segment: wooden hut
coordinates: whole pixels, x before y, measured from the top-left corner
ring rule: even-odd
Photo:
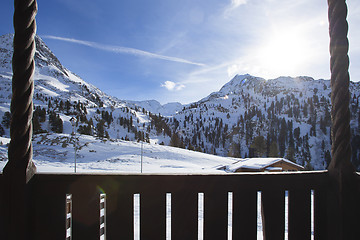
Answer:
[[[304,167],[284,158],[246,158],[248,159],[243,159],[231,165],[225,167],[226,172],[275,172],[296,171],[300,171],[304,170]]]

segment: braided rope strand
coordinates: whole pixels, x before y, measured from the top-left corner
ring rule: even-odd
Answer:
[[[36,23],[35,18],[37,11],[37,5],[36,0],[15,0],[14,25],[15,32],[13,45],[14,49],[12,63],[13,72],[12,85],[12,92],[11,111],[12,117],[10,127],[10,133],[11,139],[8,151],[9,162],[4,169],[4,173],[11,172],[22,174],[26,173],[26,182],[28,182],[35,173],[36,168],[32,161],[32,145],[31,141],[32,135],[33,94],[34,90],[34,84],[33,79],[35,67],[34,59],[35,51],[35,43]]]
[[[347,35],[348,31],[348,24],[346,19],[347,11],[345,0],[328,0],[329,9],[328,14],[329,18],[330,50],[330,55],[331,85],[332,91],[331,95],[332,107],[331,112],[332,122],[331,138],[332,136],[332,160],[329,166],[329,171],[349,171],[353,172],[354,168],[350,161],[351,157],[351,147],[350,140],[351,136],[350,129],[350,117],[349,104],[350,100],[349,85],[350,78],[348,70],[349,64],[348,50],[349,46]]]
[[[356,229],[358,224],[358,215],[356,211],[359,199],[357,196],[357,181],[355,173],[355,168],[351,162],[351,146],[350,141],[351,137],[350,124],[350,112],[349,108],[350,98],[349,88],[350,78],[348,70],[349,68],[349,59],[348,54],[349,44],[347,36],[348,31],[347,14],[347,8],[345,0],[328,0],[329,9],[328,14],[329,19],[330,51],[331,89],[331,97],[332,107],[331,111],[332,125],[331,133],[332,141],[332,146],[331,151],[332,155],[332,159],[328,169],[330,183],[327,200],[328,228],[328,236],[332,239],[354,239],[354,229]]]

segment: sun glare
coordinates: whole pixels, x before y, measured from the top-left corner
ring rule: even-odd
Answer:
[[[292,31],[293,32],[286,31],[282,31],[274,34],[267,39],[263,46],[259,48],[258,56],[259,66],[262,70],[264,75],[271,77],[283,75],[295,75],[301,71],[302,66],[306,63],[306,59],[309,57],[306,39],[298,32]]]

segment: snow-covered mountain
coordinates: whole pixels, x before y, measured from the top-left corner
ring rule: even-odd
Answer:
[[[86,82],[63,66],[56,57],[40,38],[41,37],[35,36],[36,46],[35,61],[36,65],[34,78],[35,84],[35,100],[43,101],[45,97],[49,98],[50,97],[72,101],[80,101],[87,106],[94,106],[101,105],[110,106],[119,102],[115,99],[107,95],[94,86]],[[10,98],[11,92],[10,85],[11,87],[11,75],[12,77],[11,61],[13,52],[12,45],[13,34],[8,34],[6,35],[0,36],[0,74],[1,86],[7,86],[1,89],[2,98]]]
[[[34,104],[36,108],[34,114],[35,121],[34,128],[34,133],[49,132],[57,132],[72,133],[72,128],[69,120],[73,117],[77,118],[77,131],[87,134],[131,140],[141,139],[143,140],[156,142],[168,144],[170,139],[169,136],[158,136],[157,130],[153,130],[154,126],[163,121],[157,116],[153,116],[157,119],[154,120],[151,113],[143,109],[145,106],[150,108],[156,113],[167,114],[175,113],[181,104],[170,104],[162,106],[155,101],[144,102],[124,101],[108,95],[97,88],[93,85],[88,83],[72,72],[64,67],[39,36],[35,36],[36,46],[35,61],[36,65],[34,79],[35,86],[34,93]],[[9,134],[8,127],[8,121],[11,97],[11,85],[12,71],[11,67],[13,34],[0,36],[0,119],[6,118],[4,122],[0,126],[0,133]],[[144,132],[148,129],[147,134]]]
[[[34,134],[50,133],[69,134],[74,130],[69,121],[73,117],[77,118],[76,132],[100,138],[146,141],[152,144],[162,144],[224,156],[239,157],[285,157],[302,165],[309,169],[326,169],[330,156],[330,80],[315,80],[310,77],[281,77],[269,80],[249,75],[237,75],[219,90],[196,102],[186,105],[178,103],[161,104],[155,100],[143,101],[120,100],[104,93],[64,67],[40,38],[36,37],[36,51],[35,60],[36,64],[34,101],[35,105],[34,118]],[[11,78],[12,34],[0,36],[0,117],[2,121],[0,127],[0,135],[8,136],[9,110],[11,95]],[[353,161],[360,168],[360,111],[359,107],[360,83],[350,82],[351,98]],[[40,140],[45,143],[46,139]]]
[[[159,102],[155,100],[139,101],[135,101],[127,100],[126,102],[129,106],[145,108],[148,111],[156,114],[160,114],[163,116],[171,116],[177,113],[183,109],[184,105],[180,104],[182,103],[176,102],[168,103],[163,105],[159,103]]]
[[[267,80],[246,74],[247,75],[237,75],[217,92],[212,93],[207,97],[189,105],[173,116],[171,128],[175,129],[185,146],[200,146],[203,151],[225,156],[246,157],[252,156],[286,157],[310,169],[322,169],[326,168],[330,159],[331,142],[330,137],[330,126],[331,122],[330,111],[330,80],[315,80],[310,77],[283,77]],[[353,154],[353,162],[359,167],[360,114],[359,107],[360,83],[351,82],[350,86],[351,96],[351,118]]]

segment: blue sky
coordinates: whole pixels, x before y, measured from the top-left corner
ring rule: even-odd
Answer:
[[[279,76],[298,76],[303,75],[326,79],[330,78],[328,44],[327,0],[184,0],[180,1],[170,0],[75,0],[38,0],[39,10],[37,17],[38,34],[67,68],[107,93],[121,99],[140,100],[155,99],[162,103],[173,102],[189,103],[198,100],[219,89],[235,75],[247,73],[267,79],[275,78]],[[352,81],[360,81],[360,27],[360,4],[359,0],[348,0],[349,39],[350,43],[350,76]],[[7,0],[0,3],[0,35],[13,32],[12,20],[13,2]]]

